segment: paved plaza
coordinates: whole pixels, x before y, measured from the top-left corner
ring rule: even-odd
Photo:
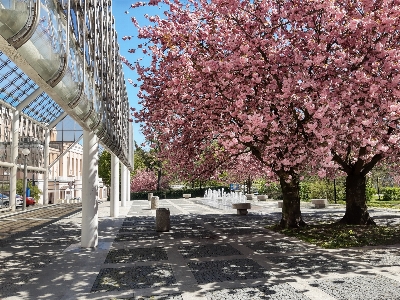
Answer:
[[[1,245],[0,264],[0,299],[187,299],[313,299],[317,300],[350,299],[377,300],[400,299],[400,256],[397,245],[386,247],[367,247],[342,250],[325,250],[265,229],[265,225],[277,223],[281,215],[276,201],[254,202],[248,216],[237,216],[236,210],[210,206],[200,199],[160,200],[159,205],[170,210],[171,230],[167,232],[155,232],[155,211],[150,209],[148,200],[130,201],[127,207],[121,207],[119,218],[109,218],[110,202],[101,202],[99,206],[99,246],[95,249],[81,249],[79,244],[81,219],[80,204],[63,204],[29,211],[23,214],[0,214]],[[325,209],[315,209],[305,205],[302,209],[304,220],[311,222],[316,219],[336,219],[343,215],[345,209],[340,206],[331,206]],[[370,209],[371,214],[379,224],[400,223],[399,211]],[[5,226],[11,222],[20,223],[23,230],[12,232],[17,226]],[[30,220],[32,224],[31,230],[27,229],[26,224]],[[33,212],[37,215],[26,215]]]

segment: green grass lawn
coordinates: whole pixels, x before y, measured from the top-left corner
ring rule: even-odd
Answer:
[[[328,248],[332,249],[337,248],[343,248],[369,246],[387,245],[400,244],[400,226],[388,226],[384,225],[376,226],[368,226],[348,225],[338,224],[334,222],[338,220],[332,220],[329,222],[310,223],[305,228],[291,229],[282,229],[278,226],[269,226],[267,228],[285,235],[297,238],[301,240],[318,246],[324,248]],[[378,197],[373,197],[375,198],[367,203],[368,208],[381,208],[400,209],[400,201],[387,201],[379,200]],[[342,204],[345,205],[345,201],[338,201],[338,204]]]
[[[382,208],[387,208],[400,209],[400,200],[388,201],[378,200],[378,197],[374,197],[373,200],[367,202],[367,206],[369,207]],[[345,201],[337,201],[338,204],[346,205]]]
[[[363,226],[321,223],[319,224],[308,225],[304,228],[292,229],[281,229],[277,226],[272,226],[268,228],[274,231],[288,236],[295,237],[303,241],[319,246],[319,247],[332,249],[337,248],[343,248],[369,246],[384,245],[390,245],[400,243],[400,226]]]
[[[369,207],[385,208],[389,208],[400,209],[400,202],[399,200],[393,201],[384,201],[376,199],[372,199],[374,200],[368,202],[367,205]]]

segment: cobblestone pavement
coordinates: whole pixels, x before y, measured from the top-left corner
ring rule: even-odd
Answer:
[[[119,218],[109,218],[109,201],[99,205],[99,246],[95,249],[80,249],[79,244],[81,214],[77,213],[35,231],[29,236],[17,237],[10,243],[2,246],[0,268],[0,299],[203,299],[313,299],[318,300],[349,299],[400,299],[400,256],[397,245],[386,247],[367,247],[342,250],[327,250],[266,230],[264,225],[276,223],[280,217],[280,212],[275,201],[254,202],[248,216],[238,216],[235,209],[210,206],[200,199],[178,199],[174,200],[160,200],[159,206],[170,210],[171,230],[167,232],[155,232],[155,211],[150,209],[148,200],[131,201],[128,207],[121,207]],[[304,204],[302,208],[303,217],[307,220],[318,219],[335,220],[344,214],[344,207],[332,206],[325,209],[314,209]],[[400,211],[371,209],[370,214],[381,224],[398,224],[400,220]]]

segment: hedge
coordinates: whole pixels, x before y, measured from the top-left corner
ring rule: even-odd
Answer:
[[[381,188],[381,191],[380,191],[383,195],[383,201],[387,201],[400,200],[400,188],[398,187],[384,187],[386,188]]]

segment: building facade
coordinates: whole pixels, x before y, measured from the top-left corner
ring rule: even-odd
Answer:
[[[58,131],[55,128],[50,131],[50,138],[48,160],[49,171],[48,186],[48,203],[58,203],[63,200],[78,199],[82,199],[82,178],[83,156],[83,147],[78,141],[60,141],[57,137]],[[26,163],[33,168],[28,169],[27,180],[30,181],[42,191],[44,190],[44,179],[43,172],[39,170],[44,166],[44,147],[34,135],[41,130],[35,130],[36,125],[33,121],[29,126],[22,126],[19,130],[19,135],[23,137],[18,144],[21,149],[27,148],[31,150]],[[11,131],[11,117],[3,106],[0,105],[0,123],[0,162],[10,163],[12,138]],[[5,166],[0,166],[0,193],[9,195],[10,179],[10,168]],[[102,179],[99,177],[98,198],[102,199],[107,197],[107,187],[102,183]],[[17,173],[17,180],[24,178],[22,155],[19,155],[17,162],[19,166]],[[25,124],[29,123],[24,115],[20,115],[20,123]],[[43,194],[38,202],[43,203]],[[33,169],[38,167],[38,170]]]

